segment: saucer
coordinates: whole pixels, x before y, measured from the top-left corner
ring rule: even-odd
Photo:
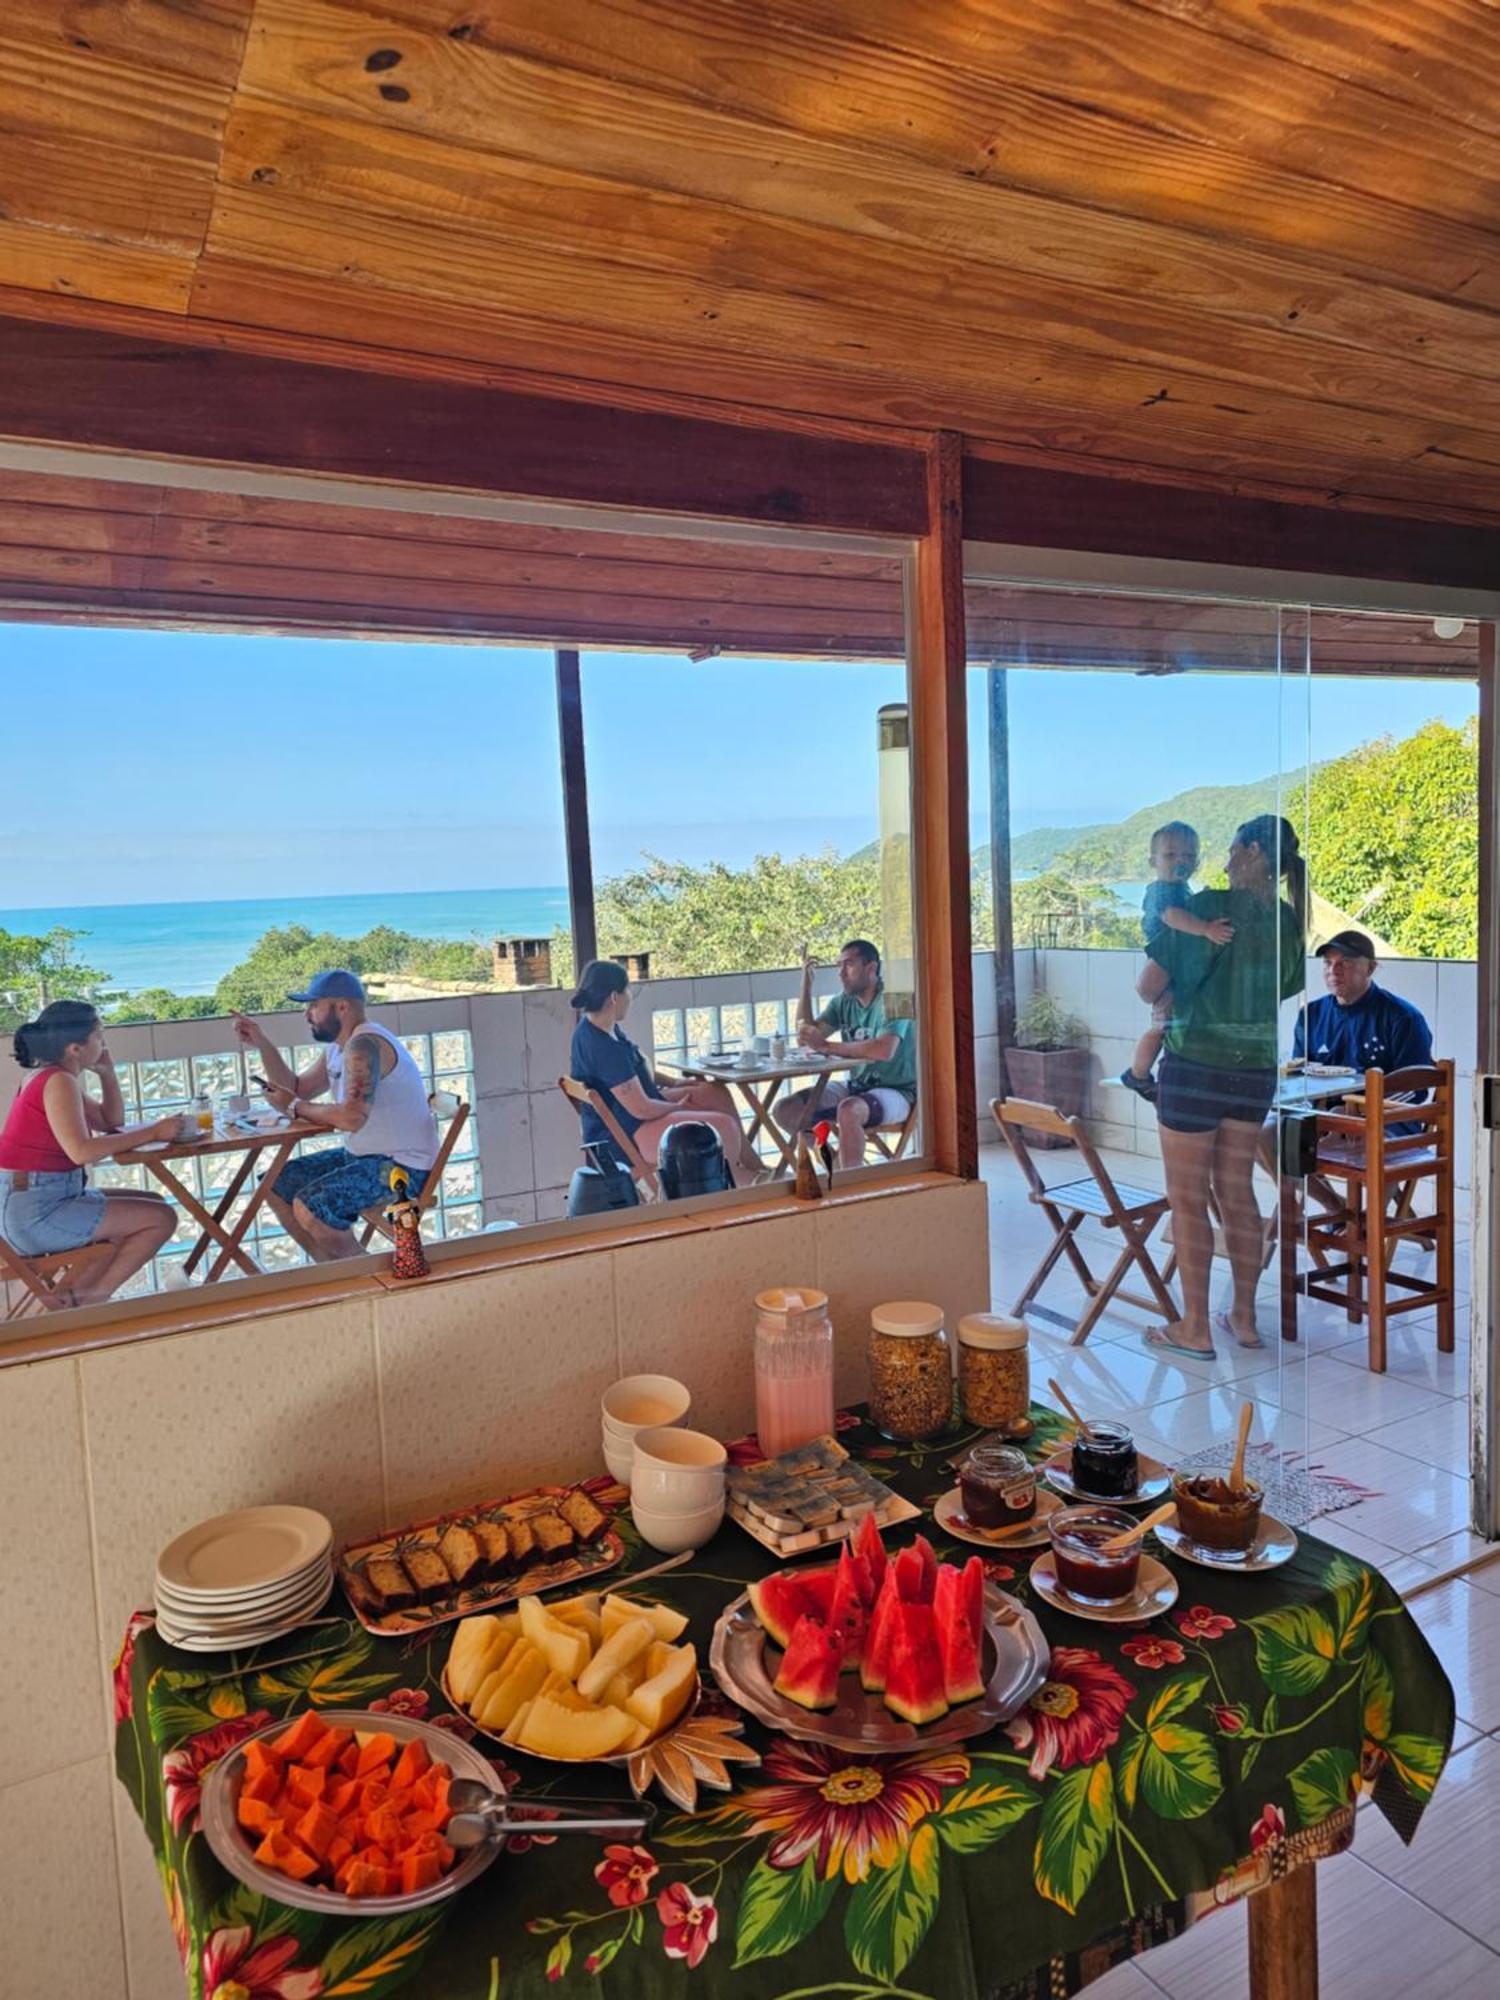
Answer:
[[[1086,1605],[1072,1598],[1058,1583],[1051,1550],[1032,1563],[1029,1576],[1038,1596],[1052,1608],[1089,1621],[1128,1624],[1152,1619],[1169,1609],[1178,1599],[1177,1581],[1162,1564],[1150,1556],[1142,1555],[1136,1588],[1131,1596],[1109,1605]]]
[[[1129,1507],[1160,1499],[1169,1491],[1171,1482],[1171,1468],[1143,1453],[1138,1454],[1138,1481],[1135,1490],[1127,1496],[1107,1496],[1087,1491],[1074,1482],[1071,1471],[1071,1448],[1066,1448],[1046,1460],[1038,1469],[1048,1483],[1075,1502],[1111,1506]]]
[[[956,1487],[943,1494],[933,1507],[934,1520],[948,1535],[977,1547],[992,1549],[1022,1549],[1046,1545],[1048,1538],[1047,1518],[1065,1504],[1059,1496],[1038,1485],[1035,1515],[1009,1528],[986,1529],[969,1522],[963,1514],[960,1489]]]
[[[1175,1523],[1162,1523],[1154,1530],[1161,1545],[1173,1555],[1210,1569],[1243,1573],[1274,1569],[1289,1561],[1298,1548],[1298,1539],[1293,1529],[1262,1511],[1257,1538],[1247,1553],[1213,1551],[1187,1537]]]

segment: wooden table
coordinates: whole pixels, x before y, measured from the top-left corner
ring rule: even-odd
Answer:
[[[772,1117],[772,1108],[785,1083],[815,1077],[823,1078],[862,1066],[856,1059],[820,1058],[806,1050],[791,1045],[781,1059],[759,1058],[754,1067],[743,1067],[736,1058],[693,1059],[682,1049],[655,1050],[653,1063],[687,1081],[712,1080],[737,1088],[752,1114],[747,1136],[753,1148],[762,1132],[768,1135],[778,1154],[773,1176],[793,1176],[796,1166],[795,1137],[784,1134]]]
[[[216,1282],[232,1264],[251,1277],[261,1275],[261,1269],[241,1246],[268,1193],[300,1141],[326,1133],[328,1128],[303,1119],[269,1128],[216,1130],[211,1136],[123,1151],[114,1157],[117,1165],[143,1166],[193,1218],[201,1230],[200,1239],[183,1264],[189,1276],[216,1243],[220,1251],[206,1275],[205,1282]],[[240,1152],[244,1156],[213,1209],[207,1208],[171,1168],[174,1161]],[[264,1152],[273,1155],[251,1187],[244,1211],[230,1228],[228,1216]]]

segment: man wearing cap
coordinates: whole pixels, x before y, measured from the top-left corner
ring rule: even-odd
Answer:
[[[316,974],[305,991],[287,997],[304,1005],[308,1028],[325,1053],[299,1076],[288,1067],[260,1024],[239,1013],[232,1017],[238,1038],[258,1052],[272,1104],[289,1115],[341,1135],[342,1145],[292,1159],[283,1169],[266,1199],[279,1221],[316,1262],[357,1255],[354,1227],[362,1213],[389,1198],[391,1169],[399,1167],[408,1175],[410,1194],[420,1193],[437,1155],[440,1140],[421,1074],[406,1047],[384,1027],[367,1019],[364,985],[352,971],[335,969]]]
[[[1361,1073],[1372,1067],[1387,1072],[1413,1066],[1427,1066],[1433,1059],[1430,1027],[1418,1007],[1374,983],[1377,960],[1373,941],[1365,934],[1352,929],[1339,932],[1319,948],[1327,994],[1298,1015],[1294,1033],[1293,1056],[1329,1066],[1346,1066]]]

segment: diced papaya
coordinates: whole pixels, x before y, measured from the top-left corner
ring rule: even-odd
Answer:
[[[363,1777],[390,1763],[396,1755],[396,1743],[394,1737],[384,1732],[377,1732],[365,1738],[361,1744],[357,1770],[358,1775]]]
[[[332,1767],[353,1739],[353,1732],[328,1725],[324,1735],[305,1752],[302,1761],[310,1766]]]
[[[347,1865],[347,1872],[342,1885],[346,1894],[353,1898],[384,1896],[387,1892],[388,1871],[382,1867],[374,1867],[354,1857]]]
[[[288,1796],[301,1802],[306,1807],[322,1800],[327,1788],[328,1773],[326,1768],[296,1763],[288,1768],[286,1786]]]
[[[403,1858],[401,1864],[401,1892],[409,1895],[431,1886],[439,1880],[443,1871],[439,1857],[433,1852],[408,1852]]]
[[[298,1717],[290,1727],[274,1740],[272,1745],[277,1755],[290,1761],[302,1761],[309,1750],[327,1734],[329,1727],[315,1711],[309,1710]]]
[[[339,1819],[339,1833],[349,1839],[356,1849],[363,1845],[365,1840],[363,1815],[355,1811],[346,1814]]]
[[[317,1874],[321,1866],[320,1861],[295,1842],[288,1842],[281,1858],[275,1865],[284,1873],[297,1880],[305,1880]]]
[[[267,1770],[280,1771],[282,1760],[264,1738],[251,1741],[244,1746],[243,1754],[247,1778],[252,1778]]]
[[[360,1809],[367,1814],[375,1810],[386,1801],[389,1795],[388,1787],[380,1778],[370,1777],[358,1781],[360,1786]]]
[[[393,1769],[391,1779],[392,1789],[399,1789],[414,1784],[428,1768],[432,1760],[420,1739],[414,1738],[407,1741],[401,1749]]]
[[[367,1835],[370,1842],[389,1852],[393,1851],[402,1841],[402,1825],[401,1818],[393,1803],[389,1801],[367,1815],[366,1822]]]
[[[355,1853],[355,1843],[340,1831],[330,1843],[325,1859],[328,1866],[336,1872]]]
[[[335,1767],[350,1778],[357,1775],[360,1752],[360,1747],[356,1739],[351,1736],[335,1760]]]
[[[449,1810],[448,1795],[450,1781],[446,1768],[435,1766],[413,1787],[413,1801],[418,1810],[446,1815]]]
[[[357,1780],[346,1778],[337,1780],[327,1786],[322,1796],[325,1804],[341,1818],[355,1806],[360,1796],[360,1788]]]
[[[277,1866],[279,1856],[292,1844],[279,1823],[269,1830],[254,1851],[254,1858],[270,1866]]]
[[[312,1853],[320,1859],[326,1857],[331,1844],[338,1834],[337,1818],[321,1803],[312,1804],[296,1823],[293,1830],[296,1838]]]
[[[248,1769],[241,1785],[241,1796],[266,1801],[276,1798],[282,1787],[280,1766],[268,1766],[251,1775]]]
[[[248,1796],[242,1792],[237,1805],[237,1820],[241,1826],[264,1835],[274,1825],[281,1824],[270,1802]]]

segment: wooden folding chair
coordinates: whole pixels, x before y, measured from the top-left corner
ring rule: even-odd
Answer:
[[[1373,1372],[1386,1372],[1388,1322],[1394,1314],[1436,1307],[1438,1351],[1454,1352],[1454,1062],[1445,1058],[1431,1065],[1389,1072],[1367,1070],[1361,1096],[1345,1100],[1343,1110],[1318,1112],[1317,1174],[1326,1182],[1342,1182],[1341,1204],[1328,1213],[1308,1217],[1304,1230],[1317,1267],[1298,1276],[1297,1287],[1305,1295],[1343,1306],[1352,1322],[1368,1319],[1368,1364]],[[1436,1253],[1436,1269],[1432,1279],[1394,1269],[1394,1255],[1403,1241],[1418,1242]],[[1433,1191],[1433,1209],[1418,1214],[1415,1196],[1424,1185]],[[1389,1126],[1415,1124],[1416,1132],[1391,1134]],[[1410,1095],[1426,1092],[1426,1102],[1412,1104]]]
[[[91,1271],[107,1261],[117,1246],[108,1242],[90,1243],[71,1250],[37,1257],[25,1257],[0,1237],[0,1282],[4,1283],[7,1307],[2,1317],[8,1322],[66,1306],[66,1294]],[[22,1294],[18,1300],[11,1297],[11,1288],[19,1285]]]
[[[915,1135],[917,1119],[917,1108],[914,1100],[905,1119],[899,1124],[866,1127],[866,1135],[880,1155],[888,1161],[897,1161],[901,1159]]]
[[[1161,1312],[1170,1324],[1180,1317],[1179,1309],[1147,1246],[1149,1237],[1170,1206],[1164,1194],[1116,1183],[1097,1153],[1080,1118],[1063,1114],[1050,1106],[1018,1098],[994,1099],[990,1107],[1027,1183],[1030,1201],[1044,1212],[1055,1234],[1052,1242],[1013,1308],[1019,1317],[1033,1301],[1061,1257],[1067,1258],[1091,1301],[1075,1325],[1071,1343],[1082,1344],[1113,1298],[1150,1313]],[[1028,1132],[1066,1139],[1076,1146],[1089,1175],[1048,1187],[1025,1140]],[[1101,1280],[1093,1274],[1077,1240],[1078,1229],[1088,1217],[1120,1232],[1123,1247],[1110,1270]],[[1149,1299],[1124,1290],[1123,1280],[1134,1265],[1151,1291]]]
[[[648,1201],[660,1199],[660,1186],[658,1176],[626,1133],[601,1094],[570,1077],[564,1076],[558,1079],[559,1087],[581,1120],[585,1108],[591,1109],[600,1120],[617,1152]]]
[[[443,1174],[458,1140],[470,1116],[470,1106],[461,1100],[441,1140],[438,1153],[420,1194],[415,1197],[418,1207],[418,1225],[439,1199]],[[394,1235],[384,1218],[384,1203],[363,1212],[365,1227],[359,1243],[362,1249],[368,1248],[377,1232],[394,1242]]]

